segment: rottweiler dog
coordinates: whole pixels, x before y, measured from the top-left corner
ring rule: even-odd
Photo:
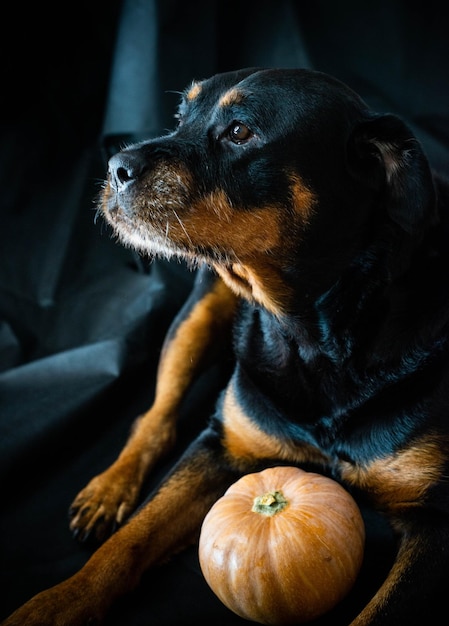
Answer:
[[[102,542],[83,568],[66,581],[35,596],[3,623],[8,626],[76,626],[101,623],[115,600],[137,585],[143,572],[196,540],[205,514],[231,483],[242,475],[276,465],[295,465],[329,474],[384,515],[397,537],[397,554],[387,577],[373,597],[352,617],[351,626],[391,626],[421,624],[428,608],[440,597],[449,573],[449,263],[449,196],[447,183],[432,171],[421,146],[409,128],[396,115],[374,113],[355,92],[334,78],[316,71],[249,68],[195,82],[185,91],[177,113],[178,127],[170,133],[126,148],[110,159],[108,177],[101,194],[101,212],[122,242],[145,254],[185,260],[197,272],[193,292],[172,324],[162,350],[153,406],[138,419],[117,461],[80,491],[71,508],[71,530],[81,541],[93,537]],[[208,351],[220,348],[221,342],[232,341],[235,365],[205,430],[196,438],[148,500],[133,513],[143,482],[154,464],[173,445],[178,407],[207,360]]]

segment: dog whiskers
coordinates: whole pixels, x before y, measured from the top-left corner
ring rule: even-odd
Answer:
[[[187,238],[189,242],[193,247],[193,243],[190,237],[181,220],[175,210],[173,210],[173,213],[178,221]]]
[[[93,220],[94,224],[97,224],[97,222],[101,214],[101,209],[97,207],[95,211],[94,219]]]

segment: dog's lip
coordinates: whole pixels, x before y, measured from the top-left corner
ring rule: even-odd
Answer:
[[[111,206],[107,206],[107,211],[105,212],[109,217],[115,221],[119,221],[126,222],[132,225],[132,219],[128,216],[126,212],[121,205],[116,203]]]
[[[112,177],[109,177],[108,180],[108,186],[113,190],[115,194],[119,194],[126,188],[122,185],[120,186],[121,188],[121,190]]]
[[[112,226],[118,237],[129,243],[134,247],[151,254],[161,254],[181,257],[192,262],[202,261],[210,264],[214,258],[213,254],[205,250],[196,249],[171,239],[163,221],[139,223],[133,211],[133,204],[120,198],[120,194],[110,194],[103,201],[100,208],[107,222]]]
[[[111,180],[108,180],[104,188],[100,201],[100,205],[102,210],[105,215],[109,215],[114,218],[121,217],[129,220],[133,212],[132,191],[131,187],[124,187],[120,190],[116,188]]]

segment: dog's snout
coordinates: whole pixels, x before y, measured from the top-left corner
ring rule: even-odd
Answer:
[[[119,152],[110,159],[108,166],[111,185],[118,191],[123,190],[127,185],[136,180],[139,179],[147,168],[143,159],[140,154],[129,152]]]

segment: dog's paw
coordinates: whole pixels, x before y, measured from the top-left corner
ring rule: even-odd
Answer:
[[[125,468],[111,466],[108,470],[93,478],[88,484],[77,496],[69,509],[70,527],[74,537],[81,542],[102,542],[110,536],[126,519],[134,509],[139,495],[140,481],[136,480]]]

